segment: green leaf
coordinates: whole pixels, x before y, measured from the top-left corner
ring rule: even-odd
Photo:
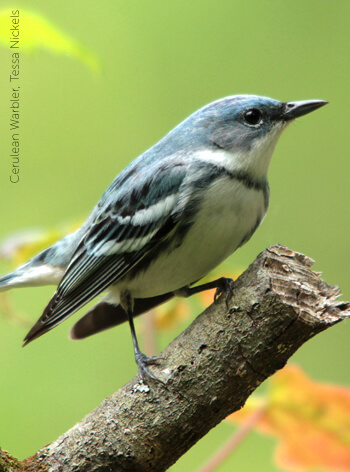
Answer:
[[[81,61],[95,73],[100,73],[101,69],[100,62],[94,54],[77,41],[62,31],[50,21],[39,14],[25,10],[7,10],[0,10],[0,45],[10,48],[12,36],[11,28],[16,27],[18,30],[19,50],[28,51],[33,51],[39,49],[46,50],[54,53],[67,55],[75,58]],[[17,53],[18,49],[11,49]]]

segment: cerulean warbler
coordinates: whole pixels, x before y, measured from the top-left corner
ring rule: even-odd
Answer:
[[[80,229],[53,245],[13,272],[0,279],[0,291],[13,287],[58,284],[56,291],[40,318],[25,338],[25,344],[49,331],[101,293],[108,289],[108,295],[96,304],[72,329],[71,337],[78,340],[129,319],[135,354],[140,374],[153,376],[146,366],[158,359],[145,357],[139,350],[132,317],[143,313],[176,295],[187,296],[212,287],[225,290],[229,298],[233,286],[226,278],[196,287],[191,287],[237,249],[247,242],[263,220],[269,204],[269,189],[267,174],[271,157],[281,133],[292,120],[325,105],[326,101],[312,100],[286,103],[260,96],[238,95],[220,99],[198,110],[122,171],[105,192],[87,220]]]

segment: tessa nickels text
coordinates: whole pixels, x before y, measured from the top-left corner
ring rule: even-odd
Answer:
[[[20,63],[19,44],[20,38],[20,25],[19,10],[12,10],[10,17],[10,47],[12,56],[11,57],[11,70],[9,79],[11,84],[10,109],[10,127],[11,149],[10,155],[11,165],[10,180],[13,184],[19,182],[20,176],[20,132],[19,134],[20,126],[20,69],[19,65]]]

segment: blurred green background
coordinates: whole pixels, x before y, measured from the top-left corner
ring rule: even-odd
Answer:
[[[93,74],[84,64],[73,58],[40,51],[29,54],[21,53],[21,118],[20,125],[21,147],[20,182],[12,185],[8,179],[11,170],[9,129],[10,69],[10,48],[0,48],[0,132],[1,140],[0,179],[0,237],[27,228],[47,228],[56,224],[85,218],[115,176],[134,158],[157,141],[180,121],[201,106],[217,98],[238,93],[267,95],[282,100],[327,99],[330,105],[299,120],[288,129],[277,147],[270,169],[271,203],[267,218],[250,242],[229,260],[232,271],[245,267],[267,246],[280,242],[317,260],[315,267],[329,283],[340,285],[345,299],[350,299],[349,248],[349,82],[350,78],[349,43],[350,2],[328,0],[258,1],[154,0],[49,2],[34,0],[3,4],[4,7],[32,10],[49,19],[96,54],[102,63],[102,75]],[[136,373],[128,327],[124,326],[82,342],[67,341],[67,332],[78,317],[74,317],[23,350],[20,345],[27,330],[0,316],[0,446],[21,458],[30,455],[68,429]],[[293,358],[316,380],[349,385],[349,323],[343,322],[307,343]],[[252,434],[232,458],[219,468],[219,472],[257,470],[261,472],[278,470],[272,463],[274,440]],[[232,434],[233,426],[222,423],[172,467],[172,471],[194,471]],[[36,321],[54,289],[48,287],[12,291],[11,300],[16,309]],[[159,344],[162,349],[177,333],[162,335]],[[1,264],[1,273],[9,271],[9,265]]]

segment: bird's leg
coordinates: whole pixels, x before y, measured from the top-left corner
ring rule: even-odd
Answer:
[[[120,303],[124,309],[126,313],[128,319],[131,332],[134,351],[135,358],[138,368],[139,374],[144,382],[146,376],[163,383],[162,381],[152,374],[149,370],[147,366],[150,365],[155,364],[162,358],[157,356],[148,357],[140,350],[136,334],[133,318],[133,299],[128,291],[123,291],[120,297]]]
[[[216,288],[216,292],[214,296],[214,301],[216,301],[221,294],[224,293],[226,294],[226,305],[228,309],[229,301],[233,293],[234,283],[233,279],[222,277],[215,280],[204,284],[193,287],[185,287],[175,292],[175,295],[184,297],[188,297],[206,290]]]

